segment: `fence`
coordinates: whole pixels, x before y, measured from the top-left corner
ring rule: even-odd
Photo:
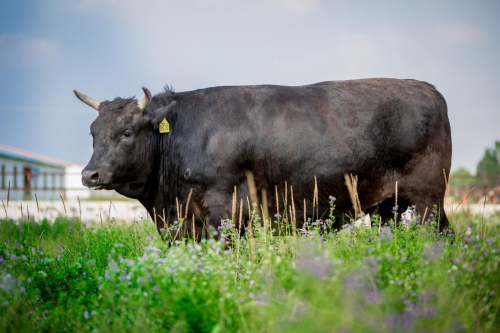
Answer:
[[[52,171],[48,172],[35,172],[31,170],[15,171],[6,171],[2,170],[0,173],[0,195],[4,200],[9,196],[11,200],[31,200],[35,199],[35,193],[41,199],[57,199],[61,196],[65,199],[75,199],[78,195],[80,198],[107,199],[111,198],[115,200],[124,198],[116,192],[98,191],[101,193],[91,192],[88,188],[83,186],[81,182],[81,173],[77,172]]]
[[[467,200],[465,201],[477,202],[479,201],[496,204],[497,202],[500,203],[500,175],[479,175],[475,176],[457,175],[450,175],[449,188],[447,193],[449,198],[456,201]]]

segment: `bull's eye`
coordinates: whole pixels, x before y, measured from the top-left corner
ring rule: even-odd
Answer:
[[[128,130],[124,132],[123,136],[127,138],[130,138],[132,136],[132,132],[129,130]]]

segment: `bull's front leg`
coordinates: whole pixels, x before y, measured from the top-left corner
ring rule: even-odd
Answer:
[[[205,192],[204,199],[204,206],[206,214],[206,221],[205,221],[210,237],[214,236],[218,237],[218,231],[213,235],[213,230],[218,230],[219,225],[220,227],[222,219],[231,219],[232,209],[232,194],[227,191],[220,189],[211,189]]]

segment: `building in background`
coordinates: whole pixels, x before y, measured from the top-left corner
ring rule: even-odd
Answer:
[[[35,192],[39,200],[59,200],[61,196],[66,199],[76,199],[77,195],[81,199],[89,199],[91,195],[91,191],[84,187],[81,182],[81,171],[85,166],[63,161],[29,151],[0,144],[0,198],[6,200],[9,192],[10,200],[35,200]]]

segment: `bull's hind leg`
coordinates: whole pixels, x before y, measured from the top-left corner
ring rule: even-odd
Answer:
[[[410,204],[416,206],[416,210],[420,217],[420,221],[425,220],[425,222],[435,216],[438,224],[439,231],[443,231],[449,227],[449,222],[444,207],[445,184],[441,186],[437,185],[427,187],[421,186],[422,187],[409,186],[404,180],[401,184],[401,195],[405,197]],[[405,211],[400,209],[400,214]]]
[[[396,200],[395,196],[393,196],[381,202],[380,204],[373,206],[366,210],[366,212],[372,215],[377,214],[379,215],[383,223],[386,223],[392,219],[394,219],[394,214],[393,212],[396,204]],[[397,202],[399,215],[407,209],[411,205],[404,197],[399,197]]]

